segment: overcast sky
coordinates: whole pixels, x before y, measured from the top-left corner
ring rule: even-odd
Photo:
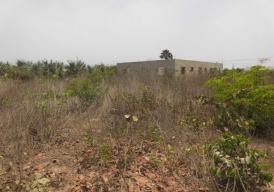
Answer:
[[[34,60],[46,59],[61,60],[70,60],[78,58],[90,64],[104,63],[111,64],[118,62],[158,59],[162,49],[169,49],[173,54],[175,58],[212,61],[219,61],[223,59],[226,66],[231,66],[233,62],[237,66],[248,66],[257,62],[256,58],[267,57],[273,57],[267,64],[274,66],[274,5],[274,0],[0,0],[0,61],[13,61],[17,59]]]

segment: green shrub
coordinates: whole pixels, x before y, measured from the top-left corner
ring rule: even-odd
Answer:
[[[209,155],[212,161],[212,164],[210,168],[213,175],[215,177],[218,184],[227,191],[259,191],[260,188],[268,183],[272,181],[272,175],[264,172],[262,169],[263,166],[259,162],[260,159],[266,157],[266,154],[258,151],[254,150],[248,148],[249,141],[244,136],[240,135],[234,135],[226,131],[223,135],[216,143],[208,145]]]
[[[55,61],[49,60],[51,61],[44,60],[42,61],[38,61],[37,63],[33,63],[32,66],[32,73],[37,77],[44,77],[58,79],[63,78],[64,76],[65,71],[64,70],[64,64],[61,62]]]
[[[267,134],[272,132],[274,127],[274,70],[259,66],[256,66],[247,71],[233,70],[226,71],[222,76],[220,76],[210,79],[206,84],[214,90],[214,97],[221,115],[223,126],[227,126],[235,129],[243,127],[243,124],[249,124],[248,129],[249,128],[257,134]],[[240,122],[239,127],[237,121]]]
[[[25,65],[23,66],[12,66],[12,67],[8,75],[7,76],[13,79],[22,80],[29,80],[33,78],[33,75],[31,71],[31,67],[30,69],[29,66],[25,66]]]
[[[20,80],[29,80],[33,78],[34,76],[32,72],[31,66],[32,68],[32,64],[31,62],[21,61],[23,60],[18,60],[16,64],[17,65],[12,65],[8,63],[4,63],[0,62],[0,77],[9,78]]]
[[[100,85],[96,83],[92,83],[89,79],[75,79],[71,81],[65,91],[65,95],[68,96],[78,96],[82,104],[86,105],[90,105],[90,104],[95,102],[103,94],[103,90],[101,86]]]
[[[88,68],[90,76],[89,74],[89,76],[91,81],[94,82],[99,82],[103,80],[104,79],[106,79],[116,74],[117,70],[116,66],[106,66],[102,64],[100,65],[95,65],[94,67],[90,67]]]
[[[149,162],[151,166],[155,169],[158,169],[161,165],[161,160],[156,156],[152,154],[149,156]]]
[[[152,87],[146,86],[144,87],[142,87],[142,95],[141,102],[144,108],[144,109],[148,109],[152,110],[156,108],[157,106],[157,100],[155,92]]]
[[[149,139],[154,142],[158,144],[161,144],[163,142],[163,138],[160,132],[156,126],[152,125],[151,124],[148,128],[147,135],[148,135],[148,139]]]
[[[96,144],[95,143],[94,135],[90,134],[88,134],[85,136],[85,140],[87,144],[91,147],[95,147]]]
[[[106,163],[111,160],[111,149],[109,145],[107,144],[102,144],[104,145],[100,146],[99,150],[100,154],[100,156],[103,162]]]
[[[81,74],[87,71],[86,69],[86,65],[83,61],[79,60],[75,60],[77,61],[68,61],[68,65],[65,66],[65,72],[67,76],[76,76]]]
[[[108,78],[115,74],[117,68],[113,67],[109,67],[102,65],[96,65],[98,66],[90,67],[88,68],[89,72],[88,76],[83,77],[75,79],[72,80],[67,87],[65,91],[65,95],[68,96],[78,96],[82,104],[86,105],[90,105],[92,103],[96,102],[104,93],[105,92],[102,87],[101,84],[103,80]],[[75,66],[73,63],[71,63],[71,66]],[[80,67],[80,64],[76,65],[77,66],[79,65]]]
[[[4,63],[0,62],[0,77],[6,77],[4,78],[8,77],[11,71],[11,67],[9,63]]]

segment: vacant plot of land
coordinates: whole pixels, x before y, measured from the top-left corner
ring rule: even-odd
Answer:
[[[112,76],[99,82],[87,81],[87,77],[79,77],[67,80],[29,80],[25,81],[6,79],[0,81],[0,179],[0,191],[118,191],[225,191],[210,171],[212,160],[208,153],[207,145],[214,142],[220,137],[222,128],[216,126],[215,118],[219,113],[214,105],[208,104],[213,92],[203,85],[208,77],[182,79],[160,78],[150,79]],[[250,146],[268,152],[270,156],[264,161],[269,163],[268,169],[273,171],[274,143],[269,139],[253,138]],[[270,186],[263,186],[265,190],[271,191]],[[235,191],[242,191],[239,186]],[[231,186],[228,181],[227,188]]]

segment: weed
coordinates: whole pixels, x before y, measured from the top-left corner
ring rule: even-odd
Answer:
[[[100,151],[100,156],[103,162],[106,163],[111,160],[111,150],[109,145],[107,144],[102,144],[104,145],[100,146],[99,153]]]
[[[69,84],[64,94],[67,96],[75,96],[79,97],[80,100],[83,105],[84,106],[88,106],[93,103],[98,101],[98,100],[103,94],[103,89],[97,84],[92,83],[89,79],[73,79]]]
[[[149,157],[149,162],[152,167],[156,169],[158,169],[161,165],[161,160],[156,157],[156,156],[151,154]]]
[[[35,191],[44,192],[48,191],[48,187],[50,183],[50,179],[49,179],[38,173],[36,173],[34,178],[33,181],[26,185],[26,190],[29,191]]]
[[[163,139],[160,132],[157,128],[156,126],[152,125],[151,124],[148,128],[148,132],[147,132],[149,139],[158,144],[161,144],[163,141]]]
[[[151,87],[146,86],[142,88],[142,95],[141,102],[143,105],[145,109],[155,109],[155,108],[157,105],[156,95],[155,94]]]
[[[170,161],[174,160],[175,151],[174,147],[169,144],[167,146],[167,159]]]
[[[95,140],[93,135],[89,134],[88,133],[85,137],[85,140],[87,144],[91,147],[95,147],[96,145]]]
[[[210,168],[213,175],[220,186],[227,191],[259,191],[260,187],[264,186],[272,180],[272,175],[263,171],[261,165],[258,161],[262,158],[265,158],[266,154],[255,150],[249,149],[248,146],[249,141],[244,136],[240,135],[234,135],[226,131],[221,138],[217,142],[213,144],[209,144],[208,148],[210,153],[210,158],[212,158],[212,164]]]

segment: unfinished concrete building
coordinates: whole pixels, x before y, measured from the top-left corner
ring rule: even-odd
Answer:
[[[138,74],[159,75],[169,75],[182,76],[186,75],[203,74],[208,74],[217,72],[222,70],[223,66],[221,63],[204,62],[200,61],[173,59],[175,60],[159,60],[149,61],[133,62],[119,63],[117,64],[118,72],[118,73],[123,74]]]

